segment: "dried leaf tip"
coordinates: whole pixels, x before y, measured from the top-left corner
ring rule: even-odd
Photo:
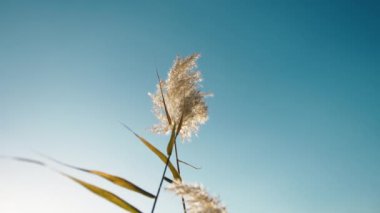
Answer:
[[[188,207],[187,211],[190,213],[227,213],[227,209],[221,203],[219,199],[211,196],[204,188],[204,187],[198,184],[186,184],[178,180],[174,180],[167,189],[174,192],[179,196],[183,196],[186,201]]]
[[[168,121],[165,110],[165,105],[173,123],[179,123],[183,114],[183,121],[180,133],[182,139],[186,140],[190,140],[191,136],[197,133],[200,125],[204,124],[208,119],[208,108],[204,99],[211,94],[200,91],[200,83],[202,80],[200,71],[196,69],[197,65],[196,63],[200,55],[198,54],[194,54],[184,58],[178,57],[175,60],[168,74],[167,80],[158,82],[156,93],[152,94],[148,93],[152,100],[153,104],[153,111],[160,123],[153,127],[153,132],[160,134],[165,134],[170,132],[171,126]]]

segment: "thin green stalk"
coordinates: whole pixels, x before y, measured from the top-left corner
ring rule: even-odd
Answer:
[[[177,147],[176,143],[175,141],[174,146],[176,157],[177,169],[179,174],[180,174],[180,170],[179,161]],[[184,213],[187,213],[186,209],[186,205],[185,201],[183,197],[181,197],[182,201],[182,202]]]
[[[172,152],[170,152],[167,159],[163,173],[158,190],[156,195],[155,198],[152,209],[151,213],[154,213],[155,207],[157,203],[161,188],[162,188],[162,185],[165,178],[165,174],[170,161],[170,158],[172,154]],[[174,147],[176,155],[176,160],[178,171],[179,175],[180,174],[179,167],[180,169],[179,165],[178,152],[177,150],[176,139],[181,128],[182,120],[182,118],[180,124],[177,134],[175,134],[174,139]],[[186,206],[183,196],[182,199],[182,203],[184,211],[184,213],[186,213]],[[175,130],[175,126],[174,125],[173,131]]]
[[[156,204],[160,193],[165,176],[165,174],[169,164],[171,155],[172,155],[173,143],[176,144],[176,125],[174,124],[172,132],[168,146],[168,148],[167,152],[168,156],[163,173],[158,190],[153,204],[152,210],[151,212],[153,213],[155,209]]]
[[[166,171],[168,167],[168,163],[169,165],[171,155],[169,155],[166,163],[162,177],[160,183],[155,199],[153,205],[151,213],[154,213],[155,208],[160,192],[162,186]]]

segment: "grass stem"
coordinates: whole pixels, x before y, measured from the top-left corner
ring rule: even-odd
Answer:
[[[166,171],[168,167],[168,163],[169,165],[171,155],[169,155],[164,169],[162,177],[160,183],[156,196],[154,200],[153,206],[151,212],[152,213],[154,213],[155,208],[160,192],[165,176]]]
[[[174,146],[176,157],[177,169],[179,174],[180,174],[180,170],[179,161],[178,154],[177,145],[175,141]],[[186,205],[185,201],[183,197],[181,197],[182,201],[182,205],[183,207],[184,213],[187,213],[186,209]]]

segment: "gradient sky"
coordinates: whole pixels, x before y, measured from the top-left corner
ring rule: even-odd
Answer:
[[[195,52],[203,54],[198,65],[204,76],[203,89],[215,93],[214,97],[208,99],[210,119],[191,143],[179,145],[181,159],[202,167],[199,171],[183,166],[183,176],[186,181],[203,183],[212,194],[218,195],[231,212],[290,213],[380,213],[380,14],[380,4],[373,1],[292,0],[288,1],[131,1],[123,0],[101,1],[39,1],[0,0],[0,155],[13,155],[42,159],[32,151],[39,151],[71,164],[91,169],[97,169],[125,177],[152,192],[156,191],[163,167],[162,163],[120,125],[119,120],[126,123],[161,149],[165,148],[167,137],[153,135],[147,130],[156,122],[147,92],[155,90],[155,68],[164,78],[176,55],[185,56]],[[69,180],[46,169],[31,165],[0,160],[0,213],[84,213],[122,213],[121,209],[97,197]],[[150,211],[152,201],[117,188],[102,180],[56,166],[61,169],[117,193],[144,211]],[[180,212],[180,201],[172,194],[165,192],[159,200],[157,212]]]

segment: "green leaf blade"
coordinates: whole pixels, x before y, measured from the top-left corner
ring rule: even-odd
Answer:
[[[136,136],[149,150],[151,150],[165,165],[168,161],[168,166],[174,178],[174,179],[178,179],[181,180],[181,177],[177,170],[164,154],[154,146],[150,143],[144,138],[139,135],[132,130],[125,124],[121,122],[122,125]]]
[[[108,191],[96,186],[86,182],[78,179],[66,174],[62,173],[61,174],[69,178],[75,182],[79,184],[88,190],[101,197],[129,212],[134,213],[140,213],[142,212],[135,207],[127,202],[116,195]]]
[[[146,140],[140,136],[138,135],[136,135],[140,140],[145,145],[155,154],[160,158],[162,162],[166,164],[167,162],[170,170],[172,174],[175,179],[180,179],[181,181],[181,178],[178,172],[171,162],[170,161],[168,162],[168,159],[164,154],[151,144]]]
[[[167,147],[167,155],[170,156],[171,156],[174,144],[175,144],[176,136],[175,132],[176,128],[176,126],[174,123],[171,135],[170,140]]]
[[[160,89],[160,91],[164,107],[165,112],[169,125],[173,124],[172,123],[171,116],[170,118],[169,112],[167,108],[167,107],[164,96],[162,87],[161,82],[161,80],[157,70],[156,71],[157,77],[159,82],[158,82]]]
[[[123,178],[113,175],[100,171],[94,170],[90,170],[82,168],[68,164],[64,163],[46,155],[40,154],[42,156],[61,165],[77,170],[91,174],[95,175],[113,183],[114,184],[126,189],[139,193],[150,198],[155,198],[155,196],[133,183]]]
[[[15,157],[11,156],[9,157],[3,157],[5,158],[9,158],[9,159],[21,162],[29,163],[49,168],[58,173],[68,178],[81,185],[85,188],[103,198],[129,212],[134,213],[141,213],[141,211],[116,195],[108,191],[96,186],[86,182],[73,177],[64,173],[51,168],[46,164],[40,161],[35,160],[21,157]]]
[[[105,179],[117,185],[130,190],[141,194],[146,196],[150,198],[155,198],[155,196],[129,181],[123,178],[105,173],[100,171],[92,170],[88,171],[92,174],[96,175]]]

